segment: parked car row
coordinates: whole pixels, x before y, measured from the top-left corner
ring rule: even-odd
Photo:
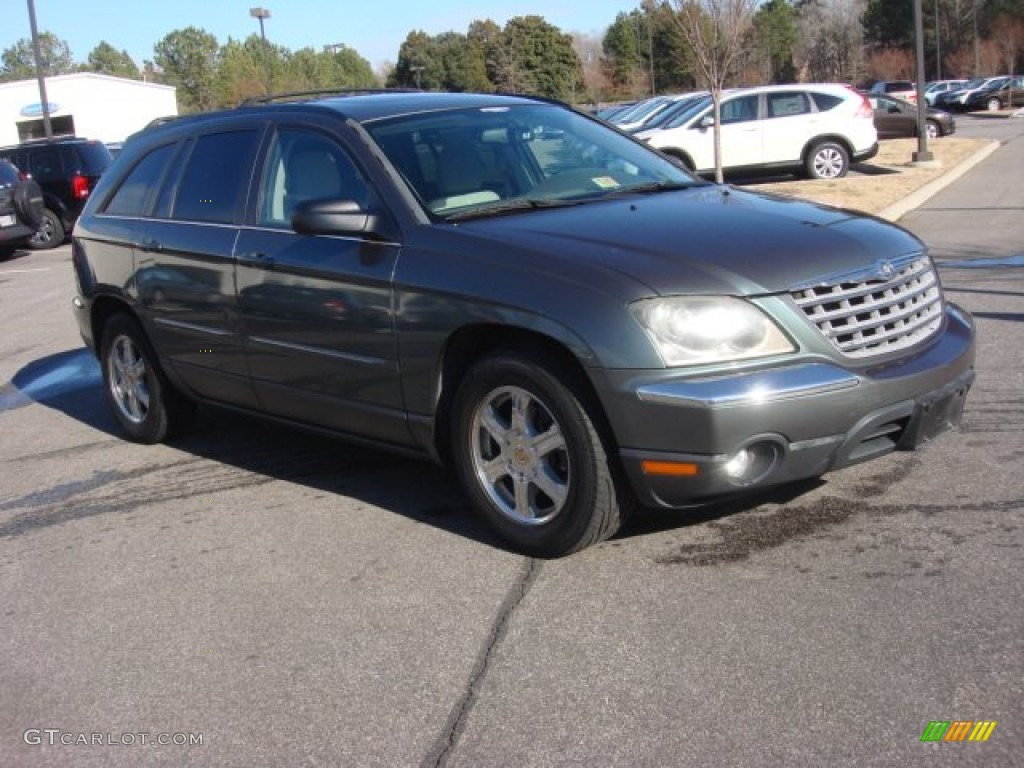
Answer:
[[[934,99],[934,106],[943,110],[964,112],[985,110],[996,111],[1004,108],[1024,106],[1024,76],[1005,76],[975,78],[965,83],[961,88],[938,93]]]
[[[873,110],[865,97],[846,86],[835,84],[793,84],[728,90],[723,94],[720,113],[723,168],[730,174],[769,171],[801,174],[813,178],[837,178],[845,175],[851,163],[868,159],[877,152],[877,133],[873,121]],[[636,105],[629,111],[604,117],[701,176],[714,173],[714,114],[711,96],[706,92],[676,95],[638,124],[631,119],[643,105]]]

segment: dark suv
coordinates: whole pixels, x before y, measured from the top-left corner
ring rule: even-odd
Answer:
[[[41,221],[43,205],[42,193],[38,185],[30,179],[24,179],[18,169],[8,161],[0,159],[0,255],[26,244],[32,236]]]
[[[378,93],[258,105],[182,118],[130,139],[87,204],[72,239],[78,294],[73,301],[82,336],[101,361],[107,396],[124,431],[135,441],[154,443],[187,426],[201,400],[451,463],[472,503],[512,547],[538,556],[564,555],[613,535],[634,503],[680,509],[700,501],[809,477],[920,444],[957,424],[974,374],[974,328],[968,314],[945,299],[935,266],[922,243],[901,228],[842,210],[745,192],[697,180],[668,159],[595,119],[549,101],[496,94]]]
[[[35,249],[50,249],[64,242],[101,175],[113,160],[109,150],[102,142],[76,138],[57,138],[27,142],[20,145],[0,148],[0,157],[14,163],[22,172],[31,176],[42,188],[45,206],[42,220],[28,245]]]

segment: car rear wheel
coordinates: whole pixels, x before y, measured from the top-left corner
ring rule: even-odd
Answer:
[[[65,230],[58,215],[49,209],[45,207],[42,212],[41,220],[35,233],[29,242],[29,247],[36,250],[45,250],[55,248],[63,243],[65,236]]]
[[[195,406],[173,389],[158,366],[154,352],[137,321],[129,315],[122,313],[111,318],[105,327],[101,344],[101,362],[107,398],[120,425],[131,439],[137,442],[149,444],[157,443],[182,430],[191,423]]]
[[[990,98],[986,104],[988,111],[998,111],[1001,107],[1001,101],[997,98]]]
[[[937,122],[933,120],[926,120],[926,133],[929,139],[935,139],[942,136],[942,132],[941,128]]]
[[[622,501],[601,439],[585,407],[555,372],[558,368],[514,351],[483,358],[467,375],[456,394],[453,442],[453,456],[460,481],[475,507],[502,538],[517,550],[531,556],[554,557],[566,555],[613,536],[621,525],[629,504]]]
[[[805,169],[809,178],[816,179],[833,179],[845,176],[849,166],[849,155],[843,146],[834,142],[821,142],[811,147],[806,156],[805,163]]]

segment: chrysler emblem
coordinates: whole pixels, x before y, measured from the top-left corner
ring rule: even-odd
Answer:
[[[880,260],[875,264],[876,273],[880,278],[888,280],[895,274],[895,269],[892,263],[887,260]]]

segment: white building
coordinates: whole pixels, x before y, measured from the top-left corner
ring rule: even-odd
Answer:
[[[77,73],[47,77],[45,83],[53,135],[71,135],[108,142],[119,142],[146,126],[154,118],[177,114],[176,88],[169,86],[93,73]],[[0,84],[0,146],[12,145],[26,140],[45,136],[42,105],[37,79]]]

